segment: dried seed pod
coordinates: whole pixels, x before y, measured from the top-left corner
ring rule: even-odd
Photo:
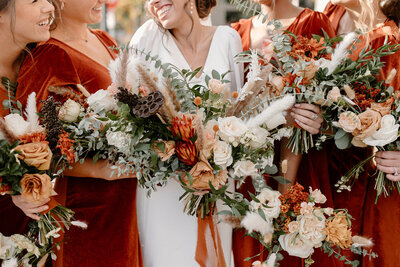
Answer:
[[[137,102],[135,106],[132,107],[132,113],[139,117],[144,118],[146,118],[156,114],[159,109],[163,104],[165,99],[161,92],[157,91],[150,93],[148,96],[140,98]]]

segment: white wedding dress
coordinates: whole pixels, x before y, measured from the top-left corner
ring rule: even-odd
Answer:
[[[137,208],[139,232],[142,249],[144,267],[198,267],[199,265],[195,260],[195,254],[197,242],[197,217],[187,215],[183,212],[184,203],[179,201],[179,197],[184,191],[177,181],[170,180],[166,186],[158,189],[148,198],[144,189],[138,188],[137,197]],[[226,78],[230,80],[231,91],[236,91],[242,84],[243,68],[242,64],[235,64],[233,59],[235,55],[242,51],[241,40],[237,32],[227,26],[219,26],[216,30],[211,43],[203,71],[211,76],[212,69],[222,74],[228,71],[232,71]],[[148,52],[153,56],[158,55],[160,60],[164,63],[171,63],[181,69],[190,69],[189,65],[180,51],[169,31],[163,32],[153,20],[149,20],[140,27],[131,39],[130,46]],[[220,222],[218,226],[222,246],[227,267],[234,266],[231,258],[232,230],[231,225]],[[229,189],[233,191],[233,184],[231,184]]]

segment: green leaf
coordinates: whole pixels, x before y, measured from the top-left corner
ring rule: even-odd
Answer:
[[[212,77],[215,79],[220,80],[220,78],[221,78],[219,73],[215,70],[212,70]]]
[[[193,182],[193,178],[191,174],[187,172],[186,171],[186,175],[188,179],[190,187],[191,185],[192,187]]]

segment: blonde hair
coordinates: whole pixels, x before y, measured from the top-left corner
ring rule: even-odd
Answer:
[[[359,17],[357,21],[355,21],[356,28],[360,29],[362,33],[366,33],[372,30],[374,27],[373,23],[376,12],[375,14],[374,9],[374,0],[359,0],[359,2],[361,7],[361,11]],[[367,24],[366,21],[370,21]]]

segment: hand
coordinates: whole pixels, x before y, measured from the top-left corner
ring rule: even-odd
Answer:
[[[381,171],[385,173],[386,173],[386,178],[393,181],[400,181],[400,151],[380,151],[376,153],[375,158],[377,168]]]
[[[12,198],[13,203],[25,213],[25,215],[31,218],[36,220],[40,220],[40,217],[35,213],[39,213],[45,211],[49,208],[48,205],[44,205],[50,201],[50,197],[46,199],[41,202],[33,204],[29,202],[28,202],[20,195],[13,195]]]
[[[311,104],[301,103],[303,104],[295,104],[290,113],[291,116],[294,120],[300,127],[314,135],[314,134],[318,134],[320,132],[320,128],[324,120],[322,117],[322,115],[319,107],[315,105]]]

